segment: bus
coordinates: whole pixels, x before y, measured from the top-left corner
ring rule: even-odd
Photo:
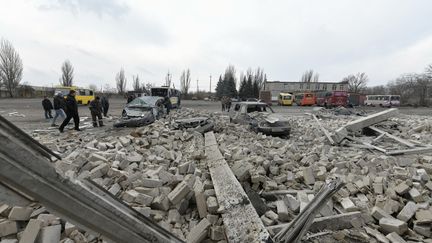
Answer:
[[[293,104],[294,96],[290,93],[280,93],[278,99],[278,105],[285,106],[283,105],[290,106]]]
[[[78,104],[87,105],[94,99],[95,99],[94,92],[93,90],[84,88],[80,88],[75,86],[65,87],[67,86],[56,87],[55,91],[56,95],[58,93],[62,93],[62,95],[66,98],[67,95],[69,94],[70,90],[74,90],[76,91],[76,95],[75,98]]]
[[[367,95],[366,98],[365,105],[368,106],[374,106],[387,107],[400,106],[400,95]]]
[[[346,107],[348,104],[348,93],[345,91],[326,91],[322,92],[317,92],[316,95],[316,103],[318,106],[331,107],[335,107],[342,106]]]
[[[299,93],[295,94],[294,98],[294,102],[299,106],[310,106],[315,105],[316,101],[315,96],[314,94],[309,92],[304,92],[306,93]]]
[[[181,92],[178,90],[173,88],[165,87],[167,86],[163,86],[161,87],[155,87],[150,89],[151,96],[155,96],[164,97],[164,98],[168,96],[170,100],[171,104],[173,108],[177,108],[180,106],[181,100]]]

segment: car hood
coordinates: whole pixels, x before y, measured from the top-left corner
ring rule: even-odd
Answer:
[[[263,120],[269,123],[286,122],[287,122],[290,120],[284,115],[276,113],[260,112],[255,112],[253,113],[249,113],[250,116],[255,118],[258,119]]]

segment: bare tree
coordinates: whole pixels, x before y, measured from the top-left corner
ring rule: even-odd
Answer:
[[[70,61],[69,60],[65,60],[67,61],[64,61],[61,68],[62,74],[62,76],[60,82],[61,85],[64,86],[68,87],[73,86],[74,70],[74,69]]]
[[[124,94],[126,90],[126,85],[127,81],[125,75],[124,69],[122,67],[121,69],[117,74],[115,80],[116,78],[116,84],[118,93],[120,94]]]
[[[431,64],[427,66],[425,70],[425,75],[430,79],[428,80],[432,80],[432,64]]]
[[[300,80],[300,82],[318,82],[319,80],[319,75],[318,73],[314,73],[314,71],[312,70],[308,70],[304,72]]]
[[[6,88],[8,92],[10,97],[13,97],[14,93],[22,78],[23,66],[22,61],[18,53],[14,48],[10,42],[2,38],[0,45],[0,84],[3,84]]]
[[[348,90],[349,92],[358,93],[364,91],[367,85],[368,80],[368,76],[363,72],[364,73],[358,73],[355,75],[352,74],[342,79],[342,82],[348,82]]]
[[[105,84],[103,87],[103,93],[116,93],[116,88],[111,87],[110,84]]]
[[[149,92],[150,94],[151,89],[153,86],[151,83],[147,83],[145,86],[145,87],[148,93]]]
[[[169,70],[165,78],[165,84],[168,88],[169,87],[171,86],[172,74],[170,74]]]
[[[188,69],[186,70],[184,70],[181,75],[180,80],[181,87],[181,91],[183,95],[187,95],[190,87],[191,78],[190,75],[190,70]]]
[[[133,76],[132,87],[133,85],[133,90],[138,92],[142,91],[141,85],[140,83],[139,76],[137,75],[135,76]]]

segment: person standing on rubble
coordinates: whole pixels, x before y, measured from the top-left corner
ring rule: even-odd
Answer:
[[[226,96],[224,96],[221,98],[222,112],[225,111],[226,107]]]
[[[169,115],[171,108],[171,102],[169,97],[167,96],[165,96],[164,101],[164,105],[166,109],[166,114]]]
[[[51,111],[53,108],[53,106],[51,102],[47,97],[48,96],[44,96],[44,98],[42,102],[42,104],[45,114],[45,118],[48,119],[53,118]]]
[[[73,128],[77,131],[81,131],[79,128],[79,120],[78,107],[77,102],[75,98],[76,92],[75,90],[70,90],[70,91],[66,99],[66,118],[60,126],[58,130],[62,133],[64,130],[64,128],[70,121],[73,117],[75,127]]]
[[[56,123],[56,120],[59,116],[64,119],[66,116],[64,111],[65,107],[65,101],[62,93],[60,92],[54,96],[54,106],[55,114],[51,124],[52,128],[56,126],[55,121]]]
[[[89,110],[90,108],[93,123],[93,127],[97,127],[98,126],[97,122],[98,122],[100,127],[105,126],[103,125],[102,116],[102,107],[99,96],[96,96],[96,98],[90,102],[89,106]]]
[[[109,107],[109,101],[107,96],[105,95],[103,95],[101,99],[101,103],[104,117],[107,117],[107,115]]]

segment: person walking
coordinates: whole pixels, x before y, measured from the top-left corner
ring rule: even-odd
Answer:
[[[78,107],[77,102],[75,98],[76,92],[75,90],[70,90],[70,91],[66,99],[66,105],[65,103],[66,113],[66,118],[60,126],[58,130],[62,133],[64,130],[64,128],[70,121],[73,117],[75,127],[73,128],[77,131],[81,131],[79,128],[79,120]]]
[[[43,98],[42,104],[45,114],[45,118],[48,119],[53,118],[52,115],[51,111],[53,108],[53,106],[51,102],[47,97],[48,96],[44,96],[44,100]]]
[[[66,116],[64,111],[65,107],[65,101],[62,93],[60,92],[54,96],[54,107],[55,113],[51,126],[53,127],[57,126],[55,123],[57,118],[60,116],[61,118],[65,119]]]
[[[102,95],[101,102],[102,108],[104,117],[107,117],[107,115],[109,107],[109,101],[107,96],[105,94],[103,97]]]
[[[105,125],[103,125],[102,116],[102,107],[99,96],[96,96],[96,98],[90,102],[89,106],[89,110],[90,108],[93,123],[93,127],[97,127],[99,122],[99,126],[101,127]]]

